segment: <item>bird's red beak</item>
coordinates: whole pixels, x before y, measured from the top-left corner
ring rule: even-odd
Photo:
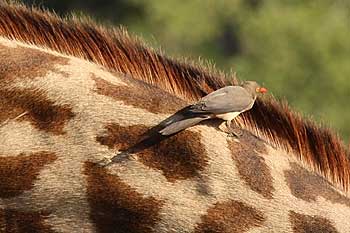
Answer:
[[[259,88],[259,92],[263,94],[267,92],[269,90],[265,89],[267,88],[261,87]]]

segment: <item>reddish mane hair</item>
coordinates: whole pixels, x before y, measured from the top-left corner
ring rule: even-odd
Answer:
[[[47,48],[65,54],[81,58],[101,65],[112,71],[128,74],[135,78],[156,86],[184,99],[195,100],[213,91],[226,85],[238,84],[236,80],[227,81],[226,75],[203,66],[197,66],[189,63],[168,58],[160,52],[149,48],[140,41],[129,36],[125,30],[119,29],[107,29],[92,22],[87,22],[75,18],[69,19],[63,19],[49,12],[34,8],[29,8],[23,5],[1,2],[0,7],[0,36]],[[287,104],[283,104],[271,98],[258,99],[252,110],[242,115],[238,121],[241,126],[263,138],[273,145],[296,154],[313,169],[328,178],[330,181],[348,191],[350,180],[350,166],[348,153],[339,137],[328,129],[319,126],[310,120],[304,119],[298,114],[290,110]]]

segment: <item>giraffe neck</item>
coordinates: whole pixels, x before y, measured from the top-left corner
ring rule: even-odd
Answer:
[[[128,36],[124,30],[109,30],[100,26],[96,26],[92,21],[88,23],[75,18],[70,20],[64,20],[49,12],[23,6],[23,5],[0,2],[0,35],[9,38],[21,41],[27,44],[34,44],[39,47],[47,48],[101,65],[107,69],[128,75],[157,87],[183,99],[189,101],[195,100],[212,91],[227,85],[231,85],[237,83],[234,76],[232,82],[224,81],[226,76],[214,70],[210,73],[206,67],[189,65],[188,63],[170,59],[158,52],[143,45],[143,43]],[[313,172],[319,173],[335,185],[347,193],[350,182],[350,167],[349,154],[339,137],[329,129],[320,127],[312,121],[304,118],[273,98],[257,99],[252,110],[240,115],[236,122],[243,128],[252,132],[273,146],[287,151],[301,159]]]
[[[349,232],[350,200],[334,185],[284,150],[272,147],[247,130],[239,140],[234,140],[217,130],[217,121],[211,121],[191,128],[140,153],[139,160],[114,165],[105,170],[95,164],[104,157],[110,156],[136,142],[146,130],[189,103],[158,88],[119,73],[111,73],[102,67],[82,60],[2,38],[0,42],[0,107],[0,217],[0,229],[6,232],[15,230],[43,232],[259,232],[318,232]]]

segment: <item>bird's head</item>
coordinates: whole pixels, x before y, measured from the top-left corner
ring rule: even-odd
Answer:
[[[263,94],[267,92],[267,89],[265,87],[261,87],[257,82],[253,81],[246,81],[244,82],[240,85],[255,97],[260,93]]]
[[[263,94],[267,92],[267,89],[264,87],[258,87],[254,90],[258,93],[262,93]]]

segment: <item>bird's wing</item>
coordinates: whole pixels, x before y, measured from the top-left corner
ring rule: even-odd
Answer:
[[[192,106],[190,111],[194,113],[211,114],[209,113],[218,114],[230,112],[239,112],[243,111],[252,106],[254,100],[252,96],[243,88],[239,86],[229,86],[224,88],[223,88],[213,92],[208,95],[204,97],[197,103]]]

